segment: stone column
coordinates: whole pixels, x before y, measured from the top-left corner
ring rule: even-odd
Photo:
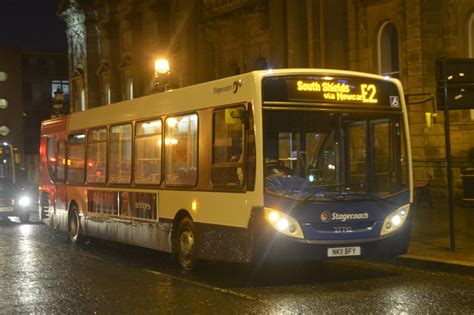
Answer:
[[[85,27],[85,49],[86,47],[85,56],[86,60],[84,66],[85,82],[85,88],[86,108],[93,108],[101,105],[100,88],[99,79],[96,72],[99,69],[100,65],[99,46],[98,45],[99,41],[97,29],[97,12],[92,8],[86,12]]]
[[[287,25],[286,32],[288,49],[287,53],[288,61],[288,67],[293,68],[307,67],[308,63],[307,33],[306,18],[305,6],[298,1],[286,0]]]
[[[274,68],[283,68],[288,67],[288,58],[287,27],[286,6],[287,0],[272,0],[268,2],[268,15],[269,43],[270,52],[269,61],[270,66]]]

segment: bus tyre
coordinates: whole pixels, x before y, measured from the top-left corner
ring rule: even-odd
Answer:
[[[195,236],[193,224],[192,220],[188,216],[182,218],[179,224],[177,232],[177,258],[179,263],[184,270],[191,270],[195,267],[196,261],[196,255]]]
[[[74,206],[72,206],[69,212],[68,219],[68,233],[67,240],[72,243],[78,243],[80,239],[79,231],[80,229],[80,223],[77,208]]]

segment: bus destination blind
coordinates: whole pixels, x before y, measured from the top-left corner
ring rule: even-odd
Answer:
[[[400,100],[397,87],[392,82],[379,80],[352,77],[348,78],[334,77],[314,77],[316,76],[296,77],[293,76],[289,77],[273,77],[265,78],[263,82],[263,95],[264,101],[289,102],[299,102],[349,104],[391,108],[396,109],[401,108]]]

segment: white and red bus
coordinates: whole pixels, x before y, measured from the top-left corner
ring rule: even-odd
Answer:
[[[41,163],[40,216],[52,226],[68,232],[71,241],[88,236],[155,249],[175,254],[183,268],[191,269],[199,259],[255,263],[267,261],[296,261],[368,256],[391,256],[406,253],[408,244],[413,200],[411,164],[407,114],[401,85],[398,80],[365,73],[320,69],[286,69],[269,71],[258,71],[96,108],[43,122],[41,134]]]

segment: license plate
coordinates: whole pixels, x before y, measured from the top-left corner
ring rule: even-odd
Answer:
[[[9,212],[14,210],[14,208],[12,207],[0,207],[0,212],[7,212],[7,211]]]
[[[353,256],[360,256],[361,254],[361,248],[359,247],[339,247],[337,248],[328,248],[328,257],[334,257]]]

